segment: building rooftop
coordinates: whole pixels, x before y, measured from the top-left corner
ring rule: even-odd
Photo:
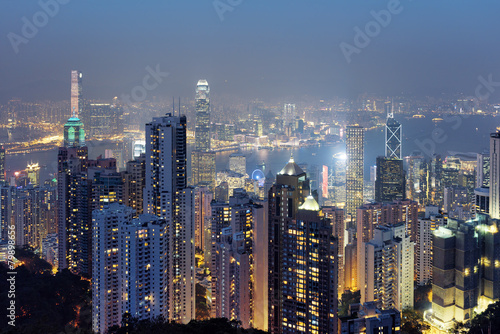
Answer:
[[[304,174],[304,172],[294,161],[293,157],[291,157],[289,161],[285,167],[277,174],[282,175],[296,176],[299,175]]]
[[[312,195],[309,195],[301,206],[299,206],[299,210],[315,211],[319,211],[320,208],[318,203],[316,201]]]

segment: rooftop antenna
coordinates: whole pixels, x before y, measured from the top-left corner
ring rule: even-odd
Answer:
[[[173,97],[173,104],[172,108],[173,108],[172,112],[172,116],[175,116],[175,97]]]
[[[178,98],[178,108],[179,116],[181,116],[181,104],[180,100],[181,100],[179,96]]]

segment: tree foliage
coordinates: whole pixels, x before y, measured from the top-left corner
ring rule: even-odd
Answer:
[[[494,333],[500,333],[500,302],[496,302],[496,303],[489,305],[487,309],[483,313],[479,314],[473,318],[470,322],[470,326],[469,333],[473,334]]]
[[[262,331],[253,329],[243,329],[238,321],[231,321],[224,318],[218,318],[202,321],[198,321],[194,320],[186,325],[168,322],[164,321],[164,319],[160,317],[152,320],[146,320],[140,321],[135,318],[124,315],[123,318],[124,320],[121,327],[115,326],[109,329],[108,334],[144,334],[148,333],[167,334],[206,334],[210,333],[229,334],[266,334]]]
[[[25,264],[16,268],[15,283],[16,327],[8,326],[6,317],[0,317],[0,333],[72,333],[79,334],[90,333],[91,309],[90,282],[65,270],[53,276],[50,265],[33,254],[24,250],[16,250],[16,257]],[[7,295],[9,289],[6,279],[11,276],[6,266],[0,264],[0,306],[4,311],[11,299]]]
[[[341,301],[338,312],[339,313],[339,317],[343,317],[348,315],[349,307],[349,305],[353,304],[360,303],[361,298],[360,291],[358,290],[353,292],[349,290],[348,290],[342,294]]]
[[[429,329],[429,326],[425,323],[424,323],[422,314],[414,310],[410,309],[404,309],[401,315],[401,334],[420,334],[424,331]]]

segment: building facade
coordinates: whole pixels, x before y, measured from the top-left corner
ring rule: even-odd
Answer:
[[[357,125],[346,127],[346,150],[347,155],[346,178],[346,218],[351,220],[347,227],[356,229],[356,222],[357,210],[363,203],[364,170],[364,128]]]

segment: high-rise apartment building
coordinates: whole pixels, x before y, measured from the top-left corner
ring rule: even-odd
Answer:
[[[121,273],[123,263],[121,263],[123,250],[120,250],[120,227],[133,219],[133,209],[116,203],[104,209],[93,212],[92,234],[93,238],[93,257],[92,280],[92,328],[95,333],[106,333],[109,328],[116,325],[121,325],[122,316],[125,311],[123,303],[121,287],[122,281]],[[128,240],[130,240],[130,236],[125,236]]]
[[[337,331],[337,293],[338,289],[337,280],[338,276],[337,259],[338,252],[336,239],[333,235],[330,220],[324,216],[315,199],[309,195],[302,205],[298,206],[295,219],[288,220],[282,231],[281,239],[282,251],[278,267],[281,272],[281,280],[275,281],[270,293],[276,292],[276,282],[282,294],[281,301],[271,297],[270,301],[270,327],[271,333],[329,333]],[[281,323],[273,322],[277,317],[281,319]],[[276,269],[276,260],[273,264]],[[278,239],[269,239],[275,241]]]
[[[349,221],[347,228],[356,228],[356,220],[357,210],[363,203],[364,168],[364,128],[355,124],[354,126],[347,126],[346,131],[346,151],[347,155],[346,178],[346,217]]]
[[[170,305],[168,319],[186,323],[194,317],[193,307],[195,292],[189,287],[194,278],[194,214],[195,210],[194,201],[194,192],[192,188],[187,188],[186,175],[186,117],[168,114],[162,117],[154,118],[152,122],[146,124],[146,182],[144,192],[144,212],[157,216],[165,220],[168,228],[167,239],[169,246],[169,264],[166,273],[169,284],[167,290]]]
[[[490,134],[490,200],[489,198],[490,207],[489,211],[491,218],[500,219],[500,132]]]
[[[5,148],[1,145],[0,146],[0,183],[6,181],[5,160],[6,162],[6,152]]]
[[[357,239],[363,242],[367,242],[374,237],[374,230],[377,226],[388,225],[395,225],[401,222],[404,222],[406,232],[410,237],[412,242],[416,242],[416,233],[417,235],[416,225],[418,221],[418,213],[419,207],[417,201],[407,200],[402,201],[396,201],[389,203],[375,203],[365,204],[358,209],[357,220]],[[358,248],[358,256],[360,256],[359,252],[361,248]]]
[[[204,251],[206,242],[206,233],[207,229],[210,230],[211,207],[211,203],[213,199],[213,193],[206,187],[201,186],[195,188],[195,244],[196,249]],[[205,254],[205,260],[209,262],[209,258],[206,257],[207,254]]]
[[[57,179],[58,201],[57,207],[58,213],[58,266],[59,270],[68,268],[76,273],[78,262],[81,266],[86,262],[81,253],[78,253],[78,248],[84,249],[83,245],[79,246],[78,243],[84,239],[90,241],[86,238],[90,230],[90,213],[89,209],[90,201],[90,193],[86,179],[86,174],[88,166],[88,150],[86,146],[81,147],[60,147],[58,155],[58,170]],[[81,238],[79,238],[80,232],[86,234]],[[88,242],[86,246],[91,246]]]
[[[0,182],[0,240],[7,242],[8,240],[8,232],[9,228],[12,224],[13,208],[13,199],[15,195],[15,191],[16,187],[8,185],[8,184]]]
[[[437,206],[427,206],[425,209],[425,216],[418,219],[416,240],[415,245],[415,266],[416,280],[417,284],[422,286],[428,284],[432,281],[432,260],[433,256],[432,239],[433,232],[439,228],[439,226],[444,226],[444,217],[440,214]]]
[[[125,187],[122,176],[116,169],[116,159],[103,159],[99,161],[99,166],[89,166],[88,171],[88,178],[91,182],[91,209],[92,211],[101,209],[110,204],[115,202],[120,203],[124,203],[125,191]]]
[[[265,210],[265,206],[254,202],[243,190],[239,190],[230,198],[228,203],[213,202],[211,224],[212,238],[211,261],[210,265],[212,280],[212,317],[224,317],[241,321],[244,328],[253,327],[263,329],[267,328],[267,267],[267,244],[265,244],[267,232],[266,228],[267,224]]]
[[[140,154],[135,160],[127,162],[126,167],[126,171],[121,173],[124,185],[124,195],[123,202],[125,205],[134,209],[136,217],[143,213],[143,193],[145,185],[145,160],[146,162],[145,154]]]
[[[330,219],[333,229],[333,233],[337,240],[338,250],[337,260],[338,268],[338,295],[340,296],[345,291],[344,287],[345,277],[344,270],[345,272],[345,257],[344,252],[346,244],[345,231],[345,217],[344,210],[334,206],[323,206],[322,210],[326,218]]]
[[[477,178],[476,187],[480,188],[483,187],[489,187],[490,185],[490,153],[488,152],[484,152],[480,154],[477,154],[477,173],[476,171]]]
[[[93,212],[93,239],[92,310],[92,323],[93,331],[99,333],[106,333],[110,327],[122,324],[122,316],[127,313],[131,316],[140,320],[151,319],[161,316],[167,319],[169,309],[168,278],[165,274],[169,263],[167,255],[169,250],[166,221],[152,215],[142,215],[134,219],[134,210],[116,202],[104,208]]]
[[[400,223],[392,226],[380,226],[375,228],[374,233],[374,238],[368,242],[363,242],[363,246],[364,252],[362,261],[358,260],[362,265],[362,269],[358,271],[358,283],[361,293],[361,303],[372,301],[376,302],[378,307],[384,310],[395,309],[401,311],[406,308],[413,308],[414,280],[414,245],[406,231],[404,223]]]
[[[318,204],[312,196],[308,196],[309,190],[309,182],[304,171],[292,160],[278,173],[275,185],[270,189],[268,197],[269,201],[269,329],[271,333],[326,333],[337,331],[336,309],[337,305],[337,258],[338,254],[337,241],[334,236],[331,222],[320,209]]]

